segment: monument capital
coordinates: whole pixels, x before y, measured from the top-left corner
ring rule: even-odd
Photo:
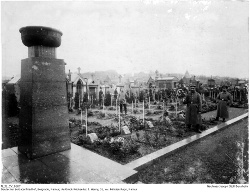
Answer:
[[[26,26],[28,27],[24,27],[20,28],[19,32],[21,33],[21,38],[24,45],[28,47],[36,46],[55,47],[59,47],[61,44],[61,36],[64,34],[60,31],[49,27],[39,26]]]

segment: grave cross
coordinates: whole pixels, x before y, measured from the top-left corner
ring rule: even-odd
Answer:
[[[69,69],[68,78],[69,76],[69,81],[71,81],[71,77],[72,71],[71,73]]]
[[[81,67],[80,69],[80,67],[76,68],[78,69],[78,74],[80,74]]]
[[[121,83],[121,80],[122,76],[120,74],[119,79],[119,83]]]

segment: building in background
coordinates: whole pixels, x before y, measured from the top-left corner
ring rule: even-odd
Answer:
[[[184,77],[183,75],[182,81],[184,85],[189,86],[191,78],[191,77],[188,71],[186,71]]]
[[[216,79],[212,79],[212,76],[211,78],[207,80],[207,83],[208,87],[215,87],[215,83],[216,85],[215,80]]]
[[[15,75],[17,76],[14,76],[11,80],[7,82],[5,87],[8,92],[8,94],[15,94],[18,104],[20,100],[20,86],[19,84],[21,76],[19,75]]]
[[[177,88],[179,80],[177,77],[162,77],[164,78],[159,78],[156,80],[155,81],[156,88],[163,89],[172,89]]]

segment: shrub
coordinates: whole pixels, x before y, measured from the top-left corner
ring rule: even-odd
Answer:
[[[94,116],[93,111],[92,110],[88,110],[88,117]]]
[[[79,142],[82,144],[89,144],[89,140],[87,136],[85,135],[81,135],[77,136],[79,137]]]
[[[160,105],[157,105],[156,109],[162,109],[164,108]]]
[[[100,117],[98,118],[104,118],[105,117],[105,113],[101,112],[100,112],[98,116]]]
[[[131,139],[126,139],[121,148],[121,151],[125,154],[132,154],[137,153],[140,146],[139,144]]]
[[[153,110],[147,110],[146,112],[146,116],[147,114],[148,116],[154,114]]]
[[[138,114],[140,111],[137,109],[133,109],[133,113],[136,114]]]
[[[77,92],[75,93],[74,102],[75,103],[74,107],[76,110],[79,106],[79,93]]]
[[[117,109],[113,106],[112,106],[107,109],[109,110],[115,110]]]

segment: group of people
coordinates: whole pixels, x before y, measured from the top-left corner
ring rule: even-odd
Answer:
[[[184,99],[183,103],[187,105],[185,118],[185,122],[187,126],[188,129],[191,129],[191,127],[197,132],[201,133],[201,117],[202,101],[201,96],[196,90],[196,86],[194,85],[190,85],[190,91],[186,96]],[[219,93],[216,99],[218,104],[217,109],[216,119],[214,120],[218,121],[220,117],[221,119],[222,117],[223,122],[225,122],[225,119],[229,117],[228,106],[231,105],[232,101],[232,97],[230,93],[228,91],[227,93],[227,88],[228,87],[224,86],[222,88],[222,92]]]
[[[122,89],[121,89],[119,94],[117,90],[118,89],[115,89],[114,93],[114,97],[115,101],[117,99],[119,103],[120,107],[120,111],[122,115],[123,111],[123,108],[126,116],[127,113],[127,106],[126,101],[127,93]],[[104,94],[102,90],[103,89],[100,89],[99,96],[99,104],[101,107],[103,100]]]
[[[193,129],[197,132],[201,133],[201,126],[202,120],[201,116],[202,104],[202,100],[201,96],[196,90],[196,85],[192,84],[191,83],[189,93],[184,97],[183,104],[187,104],[185,118],[185,123],[188,129]],[[228,106],[232,104],[232,98],[231,94],[227,91],[227,87],[226,86],[222,86],[222,90],[223,91],[218,94],[216,99],[218,104],[217,109],[216,121],[218,121],[220,117],[224,123],[225,119],[229,117]],[[127,112],[127,105],[126,98],[127,94],[122,88],[119,93],[116,94],[119,103],[120,109],[121,114],[123,114],[123,109],[124,111],[126,116]]]

